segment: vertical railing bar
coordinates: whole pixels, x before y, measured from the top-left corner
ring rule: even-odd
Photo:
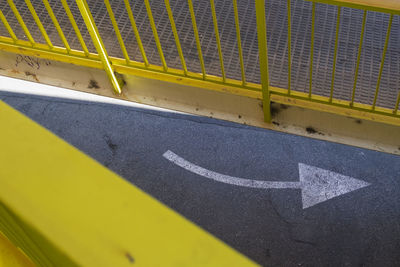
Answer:
[[[372,110],[375,110],[377,100],[379,92],[381,79],[384,65],[385,59],[386,54],[389,42],[390,35],[391,31],[391,28],[393,20],[393,14],[391,14],[390,17],[385,40],[384,49],[382,55],[379,73],[377,82],[375,94],[373,103],[372,108]]]
[[[234,16],[235,18],[236,34],[238,46],[238,50],[240,63],[242,80],[242,85],[244,86],[246,85],[246,81],[244,65],[243,54],[241,40],[240,28],[239,19],[238,9],[237,4],[237,0],[233,0]]]
[[[34,46],[35,42],[27,27],[20,14],[13,1],[14,0],[7,0],[8,3],[16,18],[23,30],[25,34],[32,46]]]
[[[205,66],[202,53],[200,40],[197,25],[194,10],[192,0],[188,0],[188,4],[191,17],[192,23],[193,28],[196,42],[198,53],[198,55],[200,63],[203,76],[203,79],[206,79],[206,75]]]
[[[59,36],[65,47],[68,54],[71,50],[71,49],[66,38],[54,13],[48,1],[49,0],[42,0],[49,15],[57,31]]]
[[[4,25],[8,32],[11,38],[13,39],[14,43],[17,42],[17,38],[14,32],[8,22],[2,11],[0,9],[0,19]]]
[[[400,90],[398,93],[397,99],[394,110],[393,109],[393,114],[397,114],[398,108],[399,110],[400,98]]]
[[[356,67],[355,72],[354,82],[353,87],[352,96],[350,104],[351,108],[352,107],[354,103],[356,87],[357,85],[358,75],[361,57],[362,47],[364,39],[365,27],[366,26],[367,10],[364,10],[363,14],[362,27],[361,31],[359,44],[358,51]]]
[[[82,36],[80,31],[74,18],[66,0],[61,0],[61,2],[72,26],[80,43],[83,50],[86,56],[90,55],[87,47]]]
[[[169,0],[164,0],[167,11],[169,18],[170,23],[173,33],[177,49],[180,59],[184,74],[186,77],[188,72],[187,68],[183,53],[179,38],[175,22],[173,16],[172,10],[171,9]]]
[[[222,52],[220,39],[218,27],[218,23],[216,15],[215,6],[214,0],[210,0],[210,4],[212,13],[212,17],[214,26],[214,29],[217,46],[219,56],[221,72],[222,76],[223,83],[224,82],[226,81],[226,77],[223,60],[223,56]]]
[[[265,0],[255,0],[256,10],[257,31],[257,35],[259,52],[259,59],[260,69],[261,81],[263,100],[263,105],[264,119],[267,123],[271,121],[271,120],[269,82],[268,59],[267,44],[266,27],[265,4]]]
[[[98,30],[96,26],[93,18],[87,4],[86,0],[76,0],[79,9],[82,17],[91,36],[94,45],[99,55],[99,57],[103,64],[105,70],[116,93],[119,95],[122,93],[119,83],[113,70],[106,50],[99,34]]]
[[[123,39],[119,30],[118,25],[116,20],[112,9],[110,4],[109,0],[104,0],[104,2],[114,29],[116,36],[125,59],[128,65],[130,61],[129,56],[124,43]]]
[[[153,33],[153,34],[156,44],[163,67],[164,71],[167,71],[168,68],[167,65],[162,49],[161,45],[157,31],[152,13],[151,8],[149,1],[150,0],[144,0],[148,16]]]
[[[330,95],[329,102],[332,103],[333,97],[334,88],[335,76],[337,59],[337,55],[339,39],[340,22],[341,10],[341,6],[338,6],[337,9],[337,20],[336,24],[335,43],[334,51],[333,64],[331,82]]]
[[[31,14],[39,29],[47,44],[51,49],[54,47],[46,31],[37,14],[30,0],[25,0],[25,2]]]
[[[313,68],[314,52],[315,26],[315,12],[316,6],[315,2],[312,2],[312,16],[311,35],[311,39],[310,56],[309,75],[309,93],[308,97],[311,98],[312,96],[312,88],[313,72]]]
[[[291,0],[287,0],[287,10],[288,22],[287,20],[288,26],[288,66],[288,95],[292,94],[291,93]]]
[[[129,3],[129,0],[124,0],[129,19],[130,19],[131,25],[134,32],[135,37],[141,53],[144,64],[146,68],[150,65],[149,64],[143,45],[140,36],[133,14],[132,10]]]

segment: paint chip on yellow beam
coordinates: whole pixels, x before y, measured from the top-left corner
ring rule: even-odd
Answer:
[[[36,245],[56,267],[73,264],[85,266],[255,266],[254,263],[167,207],[124,180],[64,141],[0,101],[0,122],[2,126],[0,133],[0,201],[20,221],[28,236],[37,241]],[[57,258],[52,252],[47,254],[49,246],[60,253]],[[38,232],[41,238],[35,239]],[[66,262],[56,262],[62,260]]]

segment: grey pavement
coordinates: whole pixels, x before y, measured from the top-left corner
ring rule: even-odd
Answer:
[[[104,104],[22,95],[0,92],[1,99],[126,179],[242,253],[264,266],[400,266],[400,157],[394,155],[303,137],[207,118]],[[221,183],[190,172],[170,162],[162,156],[169,149],[181,157],[199,166],[222,174],[254,180],[299,182],[298,162],[335,172],[367,182],[371,185],[326,201],[303,210],[300,189],[259,189],[242,187]]]

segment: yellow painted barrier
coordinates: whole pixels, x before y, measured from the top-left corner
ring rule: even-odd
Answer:
[[[20,250],[16,247],[0,232],[0,267],[33,267],[35,266],[29,258]]]
[[[1,165],[8,167],[0,169],[0,230],[5,232],[38,266],[215,266],[255,266],[256,264],[123,179],[34,122],[0,101],[0,122],[2,126],[0,133],[0,145],[2,149],[0,156]]]
[[[78,16],[72,13],[69,4],[65,0],[61,1],[63,9],[83,50],[72,49],[59,24],[60,20],[53,11],[54,7],[46,0],[42,1],[64,47],[55,46],[35,10],[35,4],[29,0],[25,2],[45,41],[41,43],[33,38],[30,29],[13,0],[6,0],[18,23],[11,24],[0,9],[0,18],[9,36],[0,36],[0,50],[19,53],[91,67],[104,69],[108,76],[116,94],[121,96],[123,89],[123,83],[115,73],[141,75],[146,73],[146,77],[157,79],[172,77],[164,80],[212,90],[223,86],[229,93],[231,88],[237,88],[236,92],[243,95],[252,94],[246,91],[251,90],[261,92],[265,119],[268,123],[271,119],[270,103],[274,95],[284,96],[288,99],[293,99],[299,91],[293,88],[292,77],[293,72],[292,27],[293,14],[290,0],[286,2],[287,20],[287,88],[273,89],[270,83],[267,44],[267,23],[265,11],[265,0],[254,0],[256,21],[257,26],[254,30],[258,37],[258,57],[260,68],[260,84],[247,83],[246,74],[251,66],[245,66],[243,56],[244,44],[241,38],[241,27],[245,22],[239,19],[239,8],[236,0],[230,3],[233,10],[232,21],[235,25],[235,31],[240,67],[241,80],[227,78],[230,67],[224,57],[225,52],[222,46],[223,34],[219,27],[220,23],[215,0],[206,1],[210,8],[212,23],[221,75],[217,76],[207,72],[207,62],[203,44],[208,41],[199,32],[198,17],[192,0],[188,0],[186,7],[182,6],[182,12],[186,12],[191,21],[194,41],[201,73],[191,73],[188,69],[185,57],[185,46],[181,45],[182,38],[178,32],[178,27],[169,0],[164,0],[165,8],[170,24],[169,29],[155,23],[150,0],[144,1],[147,17],[154,39],[155,47],[161,62],[160,66],[150,64],[146,51],[147,47],[142,41],[130,1],[124,0],[124,8],[127,13],[137,45],[140,49],[143,62],[139,62],[130,57],[126,41],[127,37],[123,35],[109,0],[104,1],[109,22],[118,42],[122,57],[110,57],[86,0],[75,0],[91,38],[83,37],[76,23]],[[392,33],[391,24],[400,14],[400,1],[393,0],[307,0],[312,2],[310,56],[308,70],[308,97],[302,99],[303,107],[316,109],[322,101],[327,107],[325,111],[359,117],[359,107],[362,106],[362,113],[369,113],[364,118],[396,125],[400,124],[400,116],[396,100],[390,101],[390,105],[380,106],[379,100],[383,91],[381,87],[382,74],[385,70],[385,65],[390,37]],[[355,95],[360,81],[358,77],[367,19],[369,12],[381,12],[390,14],[376,83],[374,87],[368,89],[375,91],[373,101],[357,102]],[[353,78],[354,84],[347,89],[351,99],[344,105],[337,105],[338,102],[344,103],[342,98],[335,98],[334,89],[339,53],[340,40],[339,31],[344,22],[341,18],[342,8],[364,9],[363,20]],[[336,23],[334,53],[329,85],[324,95],[314,88],[315,75],[314,46],[318,11],[316,5],[336,5]],[[167,66],[166,53],[171,52],[171,47],[164,47],[159,35],[160,30],[171,31],[182,68],[178,69]],[[21,26],[27,40],[22,40],[17,37],[13,28]],[[90,53],[85,44],[92,41],[97,53]],[[390,92],[396,95],[400,92]]]

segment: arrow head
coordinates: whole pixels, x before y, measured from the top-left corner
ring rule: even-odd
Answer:
[[[299,169],[300,185],[302,192],[302,196],[303,210],[317,204],[350,192],[351,192],[370,185],[370,183],[337,173],[301,163],[299,163]]]

